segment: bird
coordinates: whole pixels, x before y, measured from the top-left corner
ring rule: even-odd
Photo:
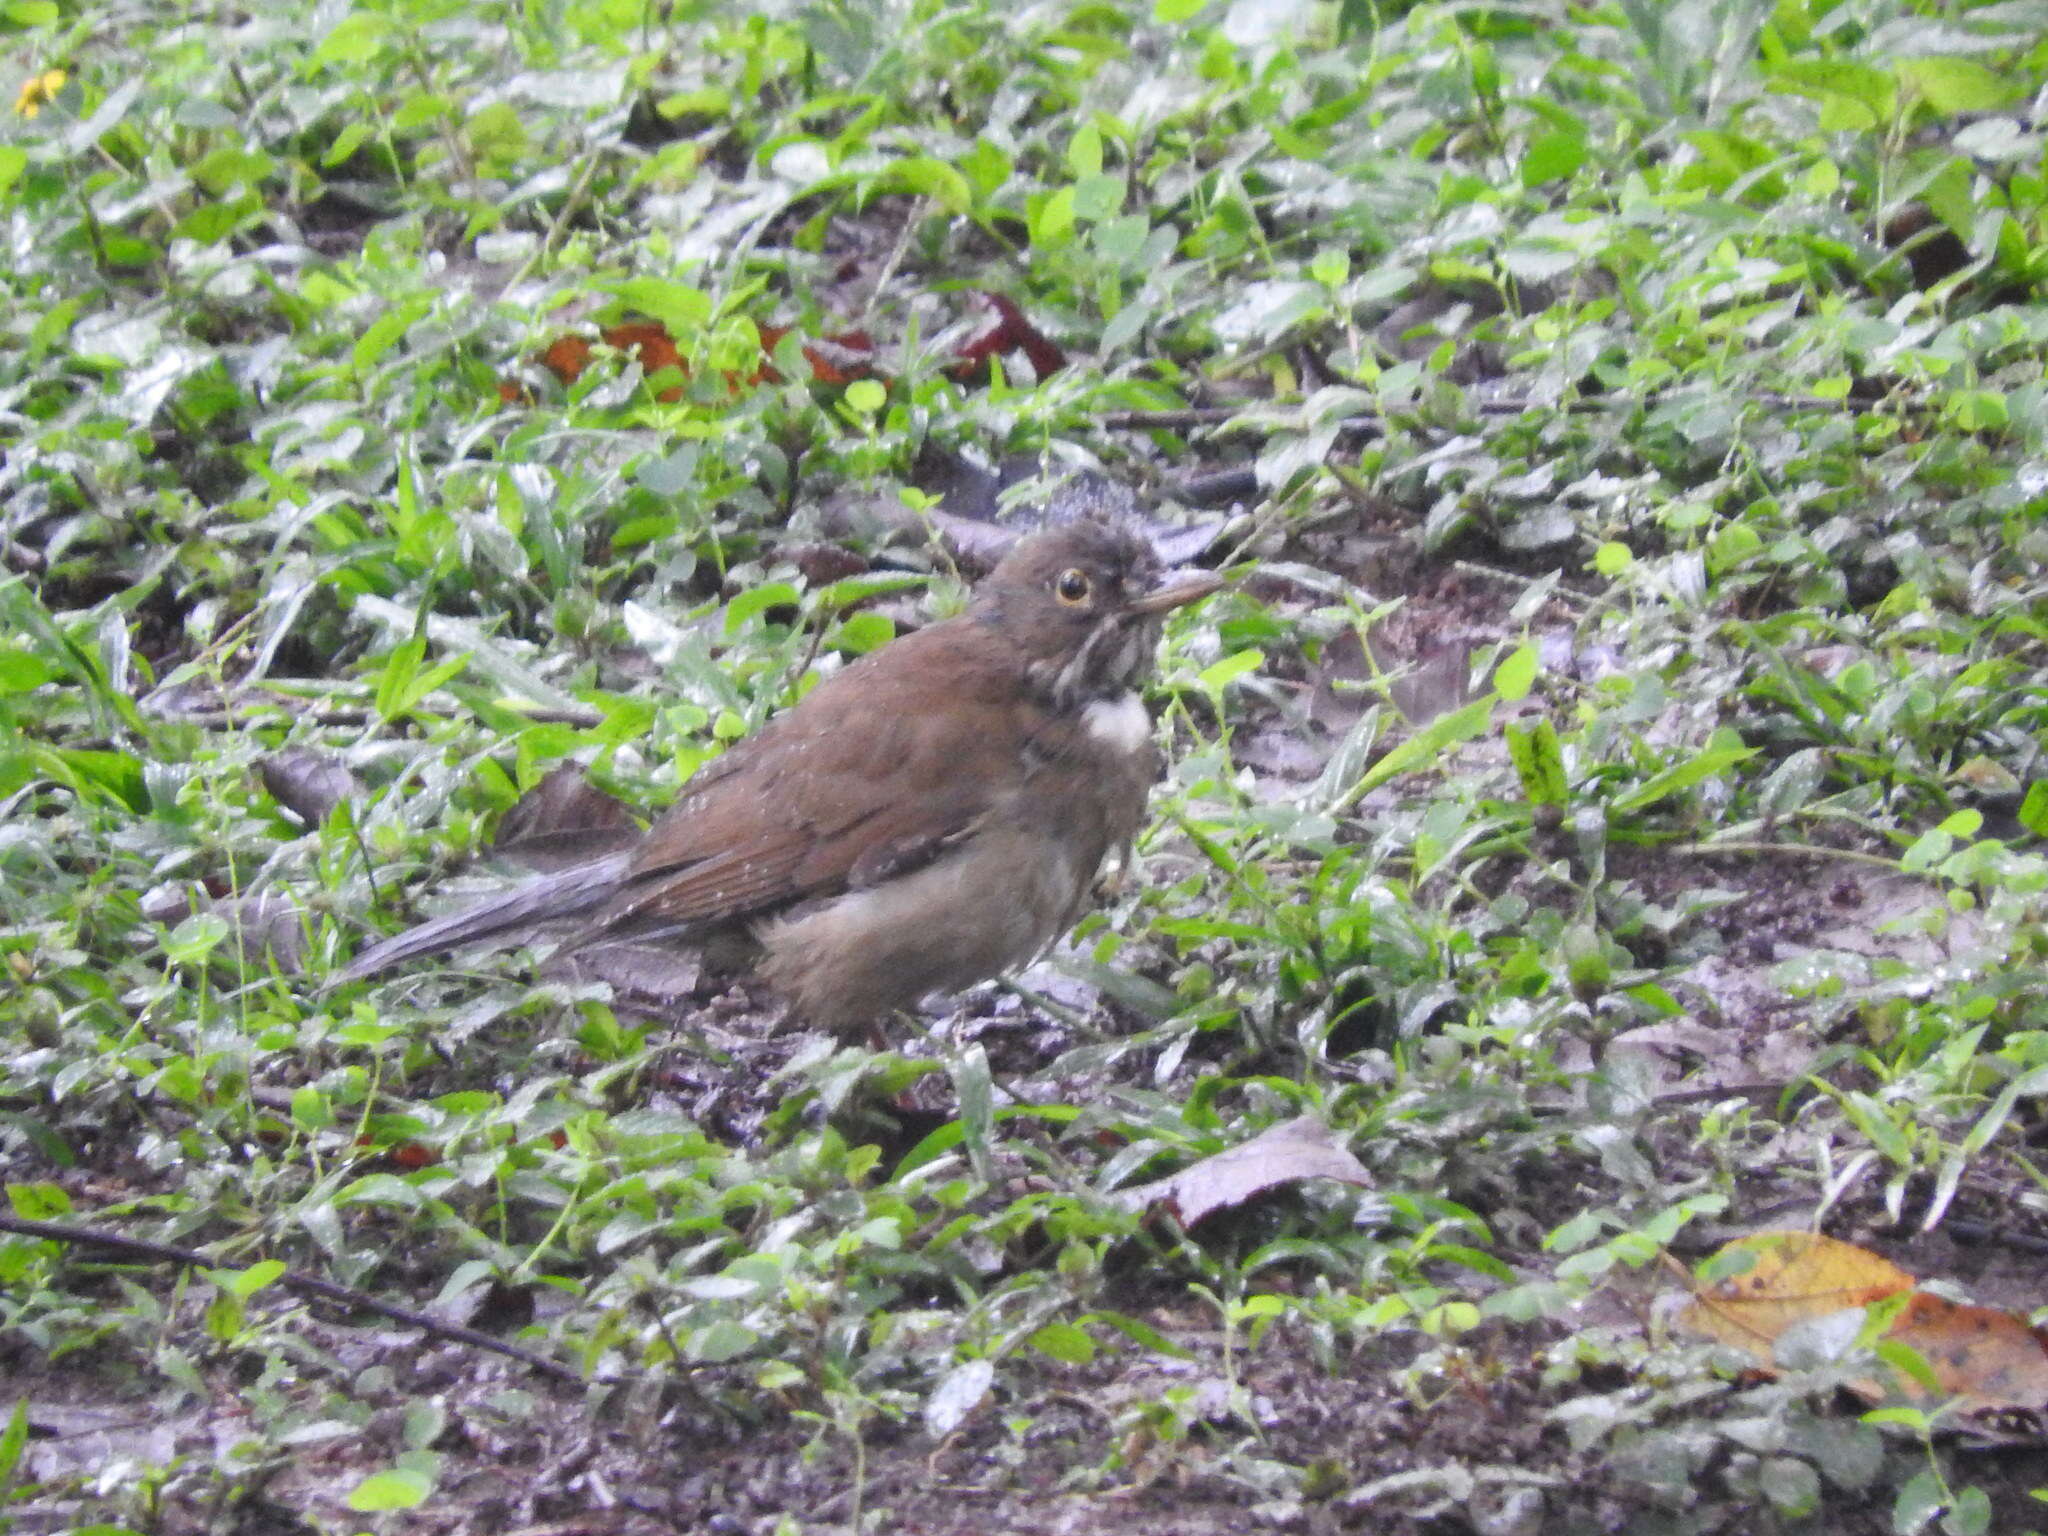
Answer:
[[[974,591],[965,612],[896,639],[850,664],[697,772],[681,796],[634,844],[542,877],[372,945],[342,971],[343,979],[367,978],[409,961],[481,941],[522,944],[551,924],[578,922],[564,949],[648,937],[742,954],[802,1024],[842,1035],[870,1030],[932,993],[956,993],[1029,963],[1084,915],[1108,854],[1129,855],[1161,767],[1152,719],[1137,688],[1153,668],[1165,614],[1214,593],[1226,583],[1208,571],[1165,572],[1150,542],[1125,520],[1079,516],[1021,537]]]

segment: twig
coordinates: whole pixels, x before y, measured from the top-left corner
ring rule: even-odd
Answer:
[[[287,1268],[278,1280],[286,1288],[343,1306],[370,1311],[407,1326],[420,1328],[434,1335],[514,1359],[539,1372],[571,1383],[584,1384],[586,1379],[573,1368],[476,1329],[443,1322],[427,1314],[383,1300],[365,1291]],[[65,1243],[97,1246],[128,1255],[192,1267],[219,1267],[215,1261],[196,1249],[128,1236],[102,1228],[22,1218],[0,1213],[0,1231]]]
[[[1951,1217],[1941,1222],[1941,1229],[1957,1237],[1976,1242],[1996,1243],[2022,1251],[2037,1254],[2048,1253],[2048,1238],[2014,1231],[1987,1223]]]
[[[1300,403],[1268,398],[1236,406],[1194,407],[1170,410],[1110,412],[1100,419],[1106,430],[1180,430],[1237,422],[1248,430],[1274,430],[1293,423],[1260,419],[1259,412],[1285,412]],[[1515,397],[1465,401],[1462,408],[1486,416],[1518,415],[1550,409],[1575,414],[1647,408],[1683,400],[1691,392],[1677,391],[1648,395],[1611,395],[1580,397],[1561,402]],[[1742,395],[1742,402],[1770,410],[1890,410],[1919,411],[1933,408],[1935,402],[1906,399],[1854,402],[1811,395],[1762,393]],[[1341,433],[1382,433],[1389,417],[1415,412],[1365,412],[1345,416],[1335,424]]]
[[[243,708],[216,708],[146,712],[146,718],[172,724],[183,724],[206,730],[235,728],[267,721],[279,713],[289,714],[294,720],[320,726],[359,728],[374,724],[379,717],[368,707],[337,706],[320,709],[294,709],[291,696],[281,695],[271,699],[254,702]],[[537,724],[564,724],[587,730],[601,724],[604,717],[594,709],[547,707],[523,708],[515,702],[502,706]],[[442,717],[435,711],[416,707],[412,713],[430,718]]]
[[[1681,855],[1706,857],[1721,854],[1748,855],[1784,855],[1835,859],[1871,865],[1895,874],[1904,872],[1898,860],[1857,850],[1800,843],[1731,840],[1720,842],[1664,845],[1659,851]]]

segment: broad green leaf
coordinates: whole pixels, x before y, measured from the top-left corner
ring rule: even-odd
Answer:
[[[19,650],[0,651],[0,694],[27,693],[52,681],[62,675],[61,669],[43,657]]]
[[[1257,670],[1265,661],[1264,653],[1257,649],[1246,649],[1227,656],[1205,668],[1197,677],[1197,682],[1205,692],[1216,696],[1230,683]]]
[[[1100,131],[1093,123],[1085,123],[1069,139],[1066,154],[1066,164],[1071,175],[1078,181],[1101,174],[1103,166],[1103,149]]]
[[[942,160],[926,156],[913,156],[891,162],[860,183],[864,188],[876,192],[901,192],[929,196],[950,214],[962,215],[968,212],[974,198],[968,178],[956,167]]]
[[[701,330],[715,312],[712,298],[702,290],[686,284],[650,277],[633,277],[606,284],[606,290],[623,306],[664,324],[681,347],[684,338]]]
[[[1563,805],[1568,798],[1569,787],[1562,759],[1561,748],[1555,728],[1548,719],[1539,719],[1532,724],[1509,723],[1505,731],[1511,759],[1526,798],[1534,805]]]
[[[1525,641],[1497,664],[1492,681],[1495,692],[1504,702],[1515,703],[1526,697],[1532,687],[1540,666],[1540,658],[1536,644],[1532,641]]]
[[[1433,720],[1427,727],[1402,741],[1370,767],[1362,777],[1329,808],[1333,813],[1345,809],[1393,778],[1429,766],[1453,746],[1483,734],[1489,726],[1497,700],[1492,694]]]
[[[2016,93],[2013,83],[1985,66],[1965,58],[1926,56],[1898,60],[1891,66],[1903,85],[1945,116],[1993,111],[2013,100]]]
[[[358,1512],[371,1513],[413,1508],[424,1502],[432,1490],[432,1481],[424,1473],[408,1468],[393,1468],[370,1475],[355,1486],[346,1500],[347,1507]]]
[[[1714,742],[1697,754],[1655,774],[1632,790],[1616,798],[1610,805],[1610,812],[1617,816],[1632,814],[1695,785],[1716,777],[1755,756],[1756,749],[1741,745],[1731,731],[1716,731]]]
[[[6,1195],[14,1214],[24,1219],[47,1221],[60,1219],[71,1211],[72,1203],[68,1194],[61,1186],[46,1182],[10,1183],[6,1185]]]
[[[1773,89],[1798,94],[1821,104],[1821,127],[1826,131],[1866,131],[1891,121],[1896,112],[1897,96],[1894,77],[1874,67],[1846,60],[1794,59],[1770,72],[1767,80]]]
[[[729,637],[737,634],[751,621],[773,608],[795,607],[800,603],[801,595],[796,587],[788,582],[769,582],[738,594],[727,605],[722,631]]]
[[[1524,187],[1531,188],[1571,177],[1585,164],[1588,152],[1583,137],[1561,132],[1552,132],[1537,137],[1524,153],[1520,168],[1520,179]]]
[[[265,1260],[241,1269],[208,1269],[203,1272],[208,1280],[226,1292],[245,1300],[275,1282],[285,1273],[286,1265],[279,1260]]]
[[[308,58],[308,73],[314,66],[330,64],[361,64],[376,56],[393,25],[387,18],[374,12],[358,10],[347,13],[323,38]]]
[[[1096,1347],[1091,1337],[1082,1329],[1070,1323],[1056,1322],[1044,1325],[1027,1339],[1031,1346],[1054,1359],[1071,1364],[1086,1364],[1095,1357]]]
[[[18,1465],[27,1440],[29,1427],[27,1414],[28,1400],[24,1397],[17,1399],[4,1430],[0,1430],[0,1494],[4,1494]]]
[[[1043,199],[1034,199],[1027,221],[1033,247],[1055,248],[1071,238],[1076,220],[1074,187],[1061,187]]]

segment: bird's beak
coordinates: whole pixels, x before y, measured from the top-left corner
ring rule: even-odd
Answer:
[[[1208,572],[1179,572],[1171,574],[1162,585],[1128,603],[1125,611],[1135,615],[1150,615],[1162,613],[1194,602],[1219,590],[1228,584],[1224,578]]]

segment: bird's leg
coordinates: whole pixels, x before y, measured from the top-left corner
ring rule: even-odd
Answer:
[[[1102,1032],[1093,1028],[1084,1016],[1043,994],[1006,977],[996,979],[995,985],[1074,1033],[1092,1038],[1103,1038]]]

